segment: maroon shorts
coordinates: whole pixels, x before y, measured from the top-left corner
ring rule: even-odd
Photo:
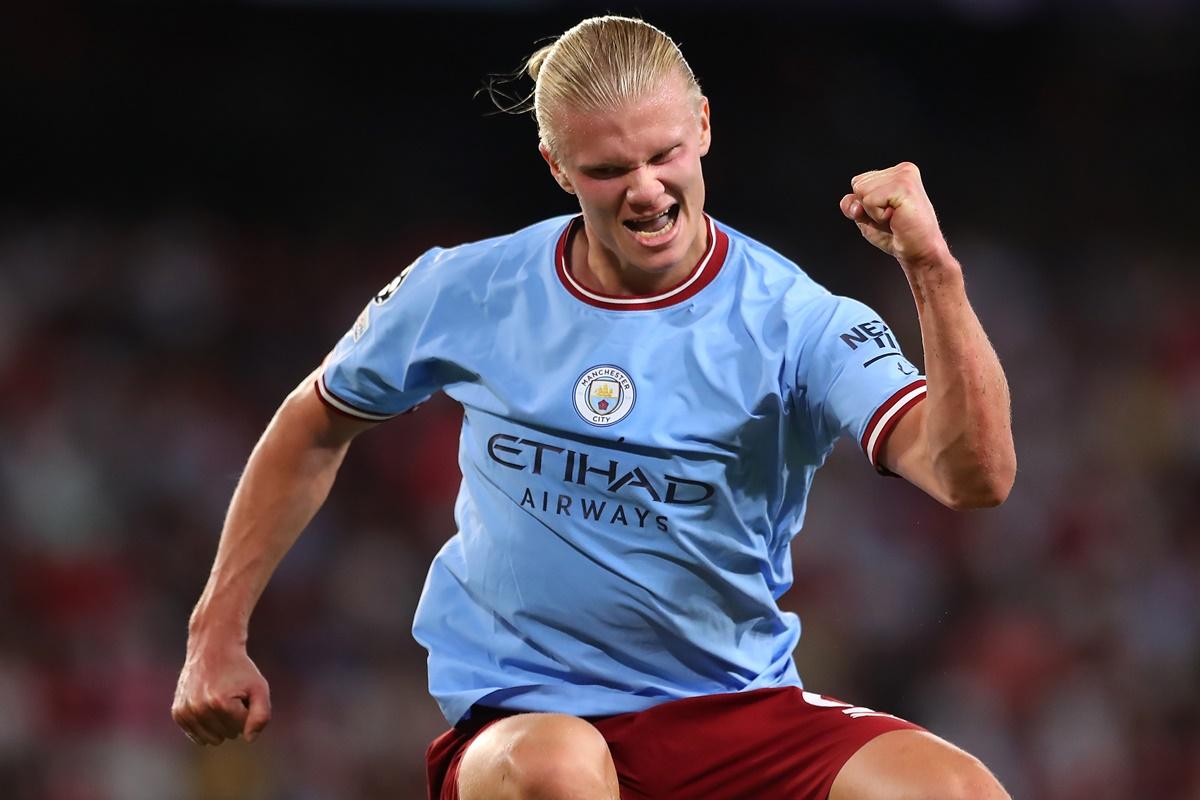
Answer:
[[[899,718],[789,687],[705,696],[662,703],[644,711],[589,719],[607,741],[616,767],[623,800],[685,800],[692,797],[710,800],[762,799],[825,800],[841,767],[860,747],[883,732],[922,728]],[[476,708],[470,720],[446,732],[430,745],[427,755],[430,800],[458,800],[457,775],[461,758],[472,739],[493,722],[518,712]]]

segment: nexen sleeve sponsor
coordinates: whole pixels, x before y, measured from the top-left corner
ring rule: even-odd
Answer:
[[[795,396],[802,399],[800,417],[810,424],[817,440],[827,449],[843,434],[860,441],[873,465],[887,435],[900,416],[883,408],[899,396],[907,402],[924,397],[924,380],[919,371],[904,355],[894,334],[876,312],[860,302],[847,298],[827,295],[811,305],[801,322],[800,353],[797,363]],[[910,402],[899,413],[911,407]]]

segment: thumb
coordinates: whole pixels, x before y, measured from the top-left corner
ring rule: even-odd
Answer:
[[[881,206],[869,204],[864,201],[862,205],[864,211],[869,220],[880,225],[886,225],[891,219],[895,209],[890,203]],[[868,221],[866,219],[858,221]]]
[[[845,217],[851,220],[855,220],[861,209],[861,204],[858,199],[854,194],[845,194],[839,202],[839,207]]]
[[[271,713],[269,690],[265,683],[259,687],[251,689],[246,700],[248,710],[243,731],[243,738],[248,742],[253,742],[267,725],[270,721]]]
[[[873,229],[887,233],[887,226],[895,209],[889,205],[880,207],[868,205],[864,198],[854,194],[845,194],[838,205],[844,216],[858,224],[865,234],[867,229]]]

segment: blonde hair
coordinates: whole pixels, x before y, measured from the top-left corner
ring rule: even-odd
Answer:
[[[552,43],[536,51],[527,61],[526,68],[534,82],[533,108],[541,143],[553,154],[558,154],[555,126],[556,117],[565,108],[586,112],[612,110],[631,100],[642,98],[659,87],[672,72],[683,78],[689,93],[698,103],[701,96],[700,86],[676,43],[661,30],[639,19],[610,15],[586,19],[565,32]]]

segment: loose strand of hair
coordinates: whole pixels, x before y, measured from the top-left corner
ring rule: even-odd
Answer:
[[[485,94],[495,107],[492,111],[485,112],[486,117],[501,114],[519,115],[531,112],[534,107],[534,94],[537,89],[532,89],[524,94],[513,89],[523,78],[526,71],[522,68],[514,72],[489,74],[483,81],[481,87],[474,92],[473,98]]]
[[[520,115],[533,112],[535,107],[535,99],[537,88],[537,73],[534,67],[534,59],[537,58],[537,72],[544,63],[557,37],[548,36],[534,43],[539,46],[530,56],[523,60],[520,66],[510,72],[490,73],[483,79],[481,87],[474,92],[473,97],[477,98],[482,94],[486,94],[490,102],[495,106],[495,110],[486,113],[487,117],[501,114]],[[514,89],[527,75],[533,83],[533,88],[523,93]]]

